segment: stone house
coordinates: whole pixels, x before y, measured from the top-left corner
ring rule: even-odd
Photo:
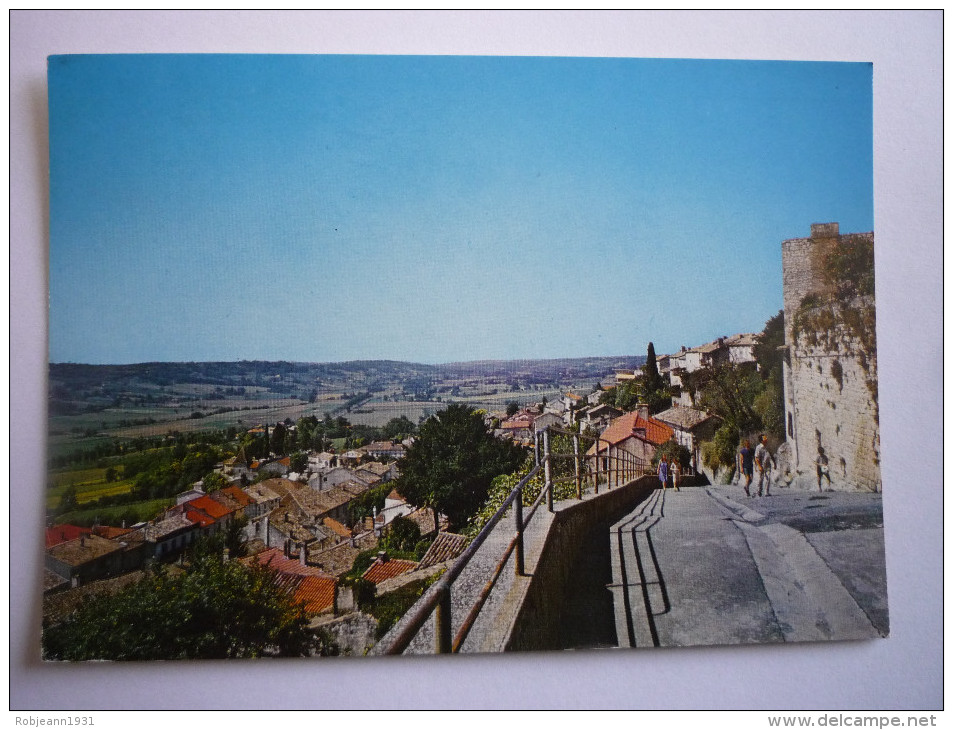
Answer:
[[[47,569],[75,587],[90,581],[124,572],[124,564],[123,560],[124,546],[117,542],[89,534],[53,546],[46,551],[45,565]]]
[[[586,456],[591,469],[604,472],[609,465],[610,446],[612,451],[622,450],[640,460],[646,468],[650,466],[657,448],[675,435],[671,427],[649,415],[647,406],[641,404],[638,410],[623,415],[613,420],[600,436],[599,441],[588,450]]]
[[[655,414],[654,418],[672,428],[676,442],[688,449],[692,456],[692,468],[697,471],[701,463],[700,452],[701,442],[711,440],[718,425],[718,418],[701,410],[680,405],[676,405],[662,412]]]
[[[372,442],[358,449],[368,456],[375,459],[384,458],[397,460],[401,458],[405,455],[406,451],[403,445],[399,442],[385,441]]]

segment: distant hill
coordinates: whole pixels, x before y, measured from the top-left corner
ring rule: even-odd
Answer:
[[[203,414],[250,408],[257,404],[278,401],[318,402],[329,398],[347,405],[376,396],[408,401],[438,401],[448,397],[475,397],[481,393],[489,397],[511,392],[519,394],[588,386],[611,377],[615,369],[634,369],[644,364],[645,356],[620,356],[612,357],[502,360],[463,362],[434,365],[386,360],[364,360],[330,363],[308,363],[280,361],[196,362],[155,362],[120,365],[53,363],[49,365],[49,416],[66,417],[112,411],[121,422],[160,418],[155,409],[167,408],[166,418],[183,417],[179,410],[195,403],[194,410]],[[63,428],[86,431],[97,425],[70,423]],[[106,419],[100,419],[101,430]]]
[[[499,360],[460,362],[435,365],[387,360],[362,360],[328,363],[314,363],[278,361],[188,362],[155,362],[119,365],[100,365],[65,363],[50,363],[49,370],[51,385],[68,383],[77,387],[99,387],[106,383],[117,384],[123,382],[163,386],[186,383],[214,385],[227,387],[261,385],[280,379],[287,379],[293,382],[312,382],[319,380],[347,379],[351,377],[401,379],[424,376],[451,377],[481,376],[574,377],[598,377],[610,374],[616,369],[634,369],[644,364],[645,356],[617,356],[613,357]]]

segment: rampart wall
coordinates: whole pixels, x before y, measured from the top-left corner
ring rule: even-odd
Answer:
[[[840,235],[837,223],[812,225],[812,237],[784,241],[782,245],[783,291],[786,354],[784,370],[786,435],[791,457],[790,463],[780,465],[783,470],[791,470],[786,479],[801,488],[817,488],[816,459],[820,446],[826,453],[832,484],[823,483],[824,489],[880,491],[881,487],[878,408],[876,390],[876,353],[865,352],[863,342],[841,322],[828,323],[824,332],[796,330],[795,323],[800,309],[802,321],[823,321],[821,317],[805,318],[802,306],[807,295],[816,295],[821,302],[828,293],[822,268],[825,252],[831,246],[843,245],[847,239],[867,236],[872,243],[873,233]],[[873,307],[873,301],[865,299],[852,304]]]

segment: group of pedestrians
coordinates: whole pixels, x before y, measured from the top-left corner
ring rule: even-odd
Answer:
[[[770,489],[772,481],[772,471],[776,465],[775,459],[767,447],[767,436],[761,434],[757,447],[752,450],[748,440],[744,441],[738,455],[738,470],[740,477],[744,479],[744,489],[747,496],[751,498],[754,468],[757,467],[759,475],[757,496],[770,496]],[[818,446],[818,452],[815,462],[817,478],[818,491],[822,491],[822,480],[827,479],[828,491],[832,490],[832,483],[829,465],[829,460],[823,447]]]
[[[677,458],[673,457],[669,462],[668,456],[662,455],[659,462],[657,472],[662,489],[671,488],[675,491],[680,491],[681,477],[681,466]]]
[[[754,469],[756,465],[759,472],[758,491],[757,496],[771,496],[770,491],[772,479],[772,471],[775,465],[775,460],[767,446],[767,435],[760,435],[757,447],[752,451],[749,440],[745,440],[739,452],[740,472],[745,481],[744,486],[746,496],[751,497],[751,493]]]

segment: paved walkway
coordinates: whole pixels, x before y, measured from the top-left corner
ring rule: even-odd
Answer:
[[[874,638],[887,634],[888,628],[880,495],[845,493],[812,493],[780,488],[770,497],[748,499],[740,486],[684,488],[678,492],[658,490],[610,529],[614,608],[619,646],[679,646]]]

